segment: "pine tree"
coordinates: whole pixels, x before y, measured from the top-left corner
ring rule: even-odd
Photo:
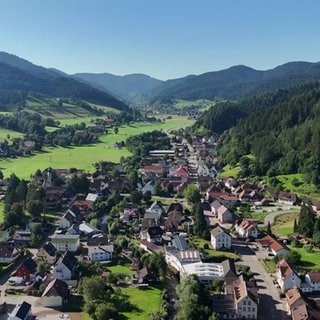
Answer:
[[[272,235],[272,232],[271,225],[270,221],[268,221],[267,228],[267,233],[268,235]]]

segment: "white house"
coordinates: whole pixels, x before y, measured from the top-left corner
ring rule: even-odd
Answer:
[[[44,246],[39,249],[36,255],[37,259],[37,260],[46,262],[47,263],[51,265],[54,264],[57,259],[57,250],[54,245],[50,242],[47,242]]]
[[[270,254],[275,256],[284,255],[290,250],[283,244],[273,237],[269,235],[266,236],[258,240],[258,243]]]
[[[211,245],[213,249],[218,250],[222,248],[229,249],[231,248],[231,239],[232,237],[219,226],[216,226],[211,232]]]
[[[69,234],[55,234],[51,236],[51,240],[52,244],[56,247],[59,252],[64,252],[68,250],[68,251],[75,252],[77,251],[80,245],[80,239],[79,235]]]
[[[17,304],[9,316],[8,320],[30,320],[32,319],[31,312],[31,304],[28,303],[24,301],[21,303]]]
[[[68,302],[69,296],[69,291],[67,283],[63,281],[58,279],[54,279],[48,284],[43,293],[41,297],[41,301],[44,307],[58,307],[62,306],[66,303]]]
[[[309,273],[305,275],[305,281],[312,289],[312,291],[320,291],[320,272],[309,272]]]
[[[75,257],[71,252],[67,251],[66,251],[64,255],[59,259],[53,269],[52,273],[54,278],[61,280],[68,280],[72,279],[73,276],[75,271],[77,261]]]
[[[147,213],[152,213],[157,214],[158,218],[159,219],[160,219],[163,212],[162,206],[156,201],[154,201],[151,206],[147,209],[146,210]]]
[[[248,219],[241,219],[243,220],[238,220],[235,224],[235,229],[238,233],[241,238],[257,238],[258,236],[259,231],[257,225],[257,223],[255,223]]]
[[[91,261],[110,261],[112,260],[112,256],[114,249],[113,245],[101,245],[97,246],[92,246],[88,247],[88,259]]]
[[[277,263],[276,268],[276,273],[277,281],[282,291],[282,292],[286,292],[288,290],[293,288],[294,287],[300,288],[301,284],[301,280],[285,259],[282,259]]]

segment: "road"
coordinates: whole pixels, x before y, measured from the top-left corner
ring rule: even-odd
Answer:
[[[264,226],[268,226],[267,225],[269,221],[271,225],[273,224],[276,217],[286,214],[297,214],[298,210],[296,211],[281,211],[273,212],[267,215],[264,219]]]
[[[271,277],[266,271],[258,260],[260,255],[262,259],[263,253],[258,251],[257,253],[253,252],[247,245],[236,244],[234,247],[237,252],[242,255],[242,260],[240,264],[251,266],[250,267],[251,272],[253,272],[258,286],[259,299],[259,303],[258,320],[269,320],[273,319],[278,320],[284,320],[291,319],[287,314],[285,299],[280,299],[278,290],[275,286]]]

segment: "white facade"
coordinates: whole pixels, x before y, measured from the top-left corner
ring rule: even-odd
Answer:
[[[103,245],[105,246],[100,246],[88,247],[88,259],[91,261],[109,261],[112,259],[112,255],[113,251],[114,250],[113,245]]]
[[[51,241],[58,251],[63,252],[68,251],[72,252],[76,252],[78,249],[80,245],[80,239],[79,235],[58,234],[57,234],[55,234],[51,236]]]
[[[229,249],[231,248],[232,242],[231,244],[232,237],[227,233],[223,231],[221,227],[218,226],[211,231],[211,245],[214,250],[218,250],[222,248]]]
[[[63,305],[63,298],[61,296],[57,295],[58,296],[45,296],[41,298],[42,305],[45,307],[58,307]]]
[[[236,303],[236,310],[237,316],[238,314],[240,318],[249,319],[257,319],[257,314],[258,308],[256,303],[257,302],[253,301],[248,295]]]
[[[61,280],[70,280],[72,277],[72,270],[71,270],[60,261],[60,262],[56,263],[58,264],[54,267],[52,274],[53,272],[53,278],[55,278]]]

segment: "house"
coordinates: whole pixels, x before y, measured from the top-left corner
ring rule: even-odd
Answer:
[[[113,245],[100,245],[98,246],[92,246],[88,247],[88,259],[91,261],[111,261],[112,259],[112,255],[114,251],[114,249]]]
[[[62,306],[68,302],[69,298],[69,291],[67,283],[62,280],[58,279],[54,279],[48,284],[43,293],[41,297],[41,301],[43,306],[46,307],[58,307]]]
[[[299,200],[296,194],[291,192],[281,191],[277,194],[277,196],[278,202],[281,203],[289,205],[295,205],[299,203]]]
[[[133,276],[132,283],[139,285],[148,286],[151,281],[157,281],[157,277],[151,272],[149,271],[147,267],[143,267],[145,268],[138,269]]]
[[[228,208],[223,205],[222,205],[218,208],[217,213],[218,219],[220,223],[224,224],[227,223],[233,223],[234,218],[232,213],[228,210]]]
[[[302,295],[300,291],[297,287],[293,287],[295,288],[289,289],[286,293],[286,299],[288,307],[288,312],[291,316],[291,320],[316,320],[320,319],[320,312],[318,306],[314,304],[309,303]]]
[[[276,256],[283,255],[284,255],[290,250],[287,247],[275,238],[272,236],[268,235],[262,238],[257,241],[268,253],[268,254]]]
[[[163,231],[161,227],[158,226],[148,227],[146,234],[146,239],[147,241],[158,245],[161,244],[162,244],[162,237]]]
[[[155,195],[156,193],[155,185],[155,181],[154,180],[150,180],[152,181],[147,182],[142,188],[141,190],[143,194],[150,193],[151,195]]]
[[[161,175],[163,173],[164,167],[160,164],[152,164],[148,165],[144,165],[140,170],[142,174],[149,173],[153,173]]]
[[[179,251],[189,250],[189,246],[186,241],[185,238],[178,235],[174,235],[173,237],[172,235],[172,244],[175,249]]]
[[[64,251],[76,252],[78,249],[80,245],[80,239],[79,235],[57,234],[55,234],[51,236],[51,240],[52,244],[56,247],[59,252],[66,252]]]
[[[29,230],[16,230],[13,236],[14,244],[16,246],[25,247],[30,245],[31,237],[31,231]]]
[[[179,226],[183,219],[183,216],[181,212],[177,211],[173,211],[169,213],[164,225],[165,226],[165,230],[168,231],[173,232],[177,230]]]
[[[291,289],[295,287],[300,288],[301,282],[301,280],[297,274],[291,267],[285,259],[283,258],[277,263],[276,268],[276,273],[277,281],[282,291],[282,292],[286,292],[289,289]]]
[[[316,271],[314,272],[310,272],[305,275],[305,281],[312,289],[312,291],[320,291],[320,272],[316,272]]]
[[[14,246],[6,244],[1,244],[0,247],[0,262],[3,263],[12,263],[19,255],[19,251]]]
[[[88,246],[92,246],[107,245],[109,242],[107,236],[101,233],[97,233],[99,234],[96,234],[89,236],[87,240],[87,244]]]
[[[258,319],[257,315],[258,313],[258,294],[256,288],[250,288],[244,279],[243,275],[240,275],[237,279],[231,282],[225,284],[225,294],[213,294],[213,311],[219,313],[222,319]]]
[[[158,201],[154,201],[150,207],[146,209],[146,212],[149,213],[154,213],[158,215],[159,219],[160,219],[163,212],[163,209],[161,205]]]
[[[74,275],[75,270],[77,261],[75,257],[70,251],[66,251],[64,255],[60,258],[54,267],[52,273],[54,278],[62,280],[71,280]]]
[[[37,260],[42,261],[51,265],[55,263],[57,258],[57,254],[58,252],[54,245],[50,242],[47,242],[44,246],[39,249],[36,255],[37,259]]]
[[[32,315],[31,314],[31,304],[28,303],[24,301],[21,303],[17,304],[9,316],[8,320],[29,320],[33,319]]]
[[[215,228],[211,230],[211,245],[214,250],[219,250],[222,248],[226,249],[230,249],[232,244],[231,243],[232,236],[225,231],[219,226],[216,226]]]
[[[37,265],[35,261],[31,258],[29,257],[20,264],[16,270],[15,275],[17,277],[23,278],[26,281],[34,280],[36,275],[37,269]]]
[[[69,209],[61,218],[59,221],[59,228],[62,229],[67,229],[71,227],[77,220],[77,216],[73,211]]]
[[[235,225],[235,229],[241,238],[257,238],[258,236],[259,231],[257,226],[257,222],[256,222],[252,219],[240,219],[236,221]]]

